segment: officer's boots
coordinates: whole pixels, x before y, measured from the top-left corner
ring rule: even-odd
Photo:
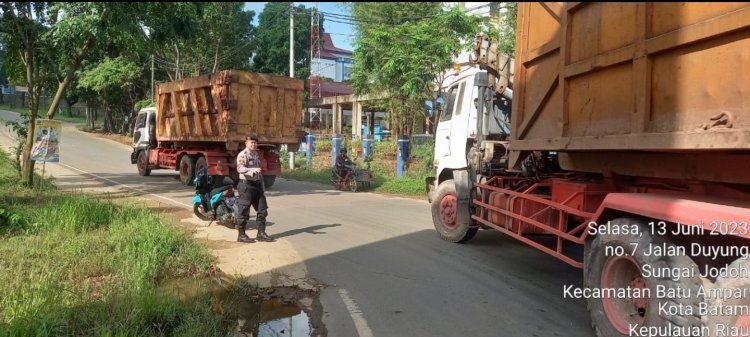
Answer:
[[[244,225],[238,225],[238,237],[237,241],[239,242],[248,243],[252,243],[256,241],[249,237],[248,237],[245,231],[246,229]]]
[[[266,224],[265,221],[260,221],[258,224],[258,230],[256,240],[258,241],[267,242],[271,242],[275,241],[275,239],[265,233]]]

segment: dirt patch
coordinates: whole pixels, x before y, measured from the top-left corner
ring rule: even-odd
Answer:
[[[168,280],[162,285],[166,291],[172,291],[182,296],[188,296],[192,293],[198,293],[206,290],[193,284],[197,277],[209,277],[221,280],[222,288],[226,290],[233,289],[243,289],[252,291],[250,296],[242,297],[227,294],[221,295],[212,288],[207,290],[219,297],[213,299],[214,312],[222,314],[226,306],[226,301],[233,302],[229,306],[234,311],[229,314],[230,321],[236,324],[237,335],[270,336],[258,332],[270,322],[301,315],[308,320],[308,326],[303,335],[313,337],[325,337],[329,334],[322,320],[325,312],[319,299],[320,289],[328,286],[319,281],[306,276],[306,282],[311,284],[307,287],[291,286],[274,286],[259,288],[249,285],[246,280],[232,276],[217,267],[219,251],[247,246],[246,244],[223,240],[214,240],[195,237],[194,240],[206,246],[214,256],[214,261],[207,271],[190,270],[191,278]],[[190,234],[197,232],[197,225],[181,221],[194,216],[192,211],[169,204],[146,198],[122,198],[113,198],[120,201],[130,200],[148,208],[162,219]],[[288,275],[283,271],[270,271],[271,284],[283,284],[298,283],[293,275]],[[95,277],[87,280],[91,287],[98,288],[103,281],[107,281],[106,277]],[[236,236],[236,230],[214,223],[209,226],[218,226]],[[101,197],[105,198],[113,196],[103,193],[95,193]],[[184,285],[186,280],[189,286]]]
[[[104,138],[112,140],[125,145],[131,146],[133,145],[133,141],[132,137],[120,134],[114,133],[106,133],[99,129],[93,130],[83,130],[79,129],[80,131],[89,133],[101,138]]]

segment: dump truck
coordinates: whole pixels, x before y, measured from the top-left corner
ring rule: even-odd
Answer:
[[[562,287],[561,297],[586,299],[595,333],[601,337],[640,336],[747,336],[750,331],[750,259],[750,62],[750,3],[518,3],[515,58],[499,53],[495,41],[479,34],[472,58],[474,66],[454,75],[447,81],[445,101],[435,133],[435,176],[425,180],[435,228],[442,240],[466,243],[481,229],[497,230],[582,271],[583,287]]]
[[[245,148],[245,137],[251,133],[257,136],[263,178],[266,188],[271,187],[281,171],[279,151],[281,145],[286,144],[290,151],[297,150],[298,140],[304,133],[301,128],[304,82],[298,79],[234,70],[226,70],[210,74],[157,85],[156,107],[142,109],[137,116],[133,134],[133,150],[130,163],[136,164],[140,176],[149,176],[152,170],[162,169],[178,171],[180,182],[190,186],[197,171],[205,167],[210,176],[219,177],[215,182],[222,182],[224,177],[229,177],[236,183],[239,177],[236,168],[236,155]]]

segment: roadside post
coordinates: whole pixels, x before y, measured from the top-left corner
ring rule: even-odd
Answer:
[[[314,137],[312,133],[311,133],[306,136],[307,145],[306,150],[306,163],[308,168],[312,168],[312,157],[314,149]]]
[[[332,138],[332,143],[331,164],[331,168],[335,168],[335,163],[337,155],[339,154],[343,139],[341,134],[334,134]]]
[[[409,141],[408,136],[404,135],[399,135],[397,143],[397,176],[400,177],[404,175],[405,165],[408,160],[409,156]]]

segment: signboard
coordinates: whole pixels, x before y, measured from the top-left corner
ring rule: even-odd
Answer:
[[[31,160],[46,162],[59,162],[59,146],[60,136],[62,129],[62,122],[48,119],[37,119],[35,129],[35,138],[31,153]]]

